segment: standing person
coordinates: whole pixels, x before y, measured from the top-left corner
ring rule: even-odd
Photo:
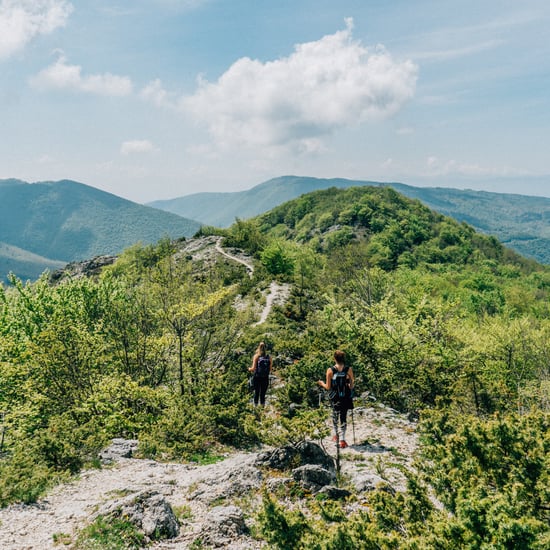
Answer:
[[[329,392],[332,408],[333,438],[342,449],[348,446],[346,440],[347,416],[348,410],[353,409],[352,391],[354,386],[354,376],[352,368],[345,365],[345,353],[340,350],[335,350],[334,355],[335,365],[326,370],[326,381],[318,380],[317,384]]]
[[[256,407],[259,401],[261,406],[265,406],[265,400],[266,394],[269,384],[269,376],[271,372],[272,364],[272,359],[266,351],[266,346],[264,342],[260,342],[253,358],[252,365],[248,371],[254,373],[254,406]]]

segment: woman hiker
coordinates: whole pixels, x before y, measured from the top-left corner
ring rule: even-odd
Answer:
[[[335,350],[334,355],[335,365],[327,369],[326,374],[326,381],[318,380],[318,385],[328,391],[332,407],[333,439],[342,449],[348,446],[346,440],[347,416],[348,410],[353,409],[352,391],[354,386],[354,376],[352,368],[345,365],[345,353],[340,350]]]
[[[264,342],[260,342],[253,358],[251,367],[248,370],[254,374],[253,380],[254,384],[254,406],[256,407],[259,401],[261,406],[265,406],[266,393],[269,385],[269,377],[272,367],[272,359],[266,351],[266,346]]]

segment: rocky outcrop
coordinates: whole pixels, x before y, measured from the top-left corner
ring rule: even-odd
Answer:
[[[105,255],[101,255],[88,260],[77,262],[69,262],[64,268],[54,271],[50,276],[50,281],[55,284],[60,282],[65,279],[90,278],[96,278],[104,267],[113,264],[116,260],[118,256]]]
[[[127,517],[144,534],[149,548],[157,550],[182,550],[192,548],[230,548],[234,550],[259,550],[267,548],[266,543],[251,536],[257,516],[262,506],[262,489],[279,496],[311,493],[329,500],[344,500],[346,507],[360,506],[365,493],[377,488],[392,492],[406,490],[404,471],[411,470],[416,445],[415,424],[393,410],[377,405],[376,407],[356,408],[349,429],[348,448],[338,450],[329,438],[319,442],[306,441],[260,452],[231,452],[219,462],[206,465],[172,463],[136,458],[137,440],[116,439],[100,453],[101,462],[107,467],[82,471],[77,478],[50,491],[46,498],[35,504],[15,504],[0,510],[0,549],[54,550],[60,546],[54,539],[63,536],[69,544],[75,542],[81,531],[100,514],[108,518]],[[290,508],[301,506],[299,497],[286,500]],[[339,456],[340,476],[336,477],[335,459]]]
[[[207,515],[203,527],[198,538],[194,540],[198,543],[215,547],[231,548],[236,538],[248,532],[245,522],[243,511],[237,506],[232,505],[228,506],[215,506]]]
[[[259,455],[256,461],[257,465],[279,470],[287,470],[293,467],[297,467],[309,464],[318,465],[330,471],[334,471],[335,467],[333,458],[324,451],[321,446],[311,441],[301,441],[295,445],[288,445],[265,452]]]
[[[294,480],[301,484],[304,488],[313,492],[317,492],[324,487],[336,482],[336,478],[335,474],[316,464],[307,464],[292,470],[292,475]]]
[[[171,506],[163,496],[154,491],[145,491],[137,494],[128,496],[121,499],[115,500],[100,508],[97,515],[108,518],[123,518],[137,527],[150,540],[170,539],[176,537],[179,533],[179,525]]]
[[[110,464],[123,458],[131,458],[137,450],[138,446],[138,440],[130,440],[119,438],[112,439],[111,445],[103,450],[99,454],[99,458],[103,464]]]
[[[262,484],[264,477],[261,471],[253,465],[254,459],[253,457],[228,469],[215,476],[204,478],[190,494],[190,499],[200,501],[206,504],[211,504],[222,499],[232,498],[242,496],[258,489]]]

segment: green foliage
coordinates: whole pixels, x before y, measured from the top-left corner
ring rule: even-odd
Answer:
[[[258,514],[258,526],[264,538],[276,548],[292,548],[321,550],[356,549],[373,550],[383,548],[430,548],[431,529],[440,517],[429,500],[425,487],[412,477],[409,481],[409,492],[394,494],[381,488],[369,494],[365,508],[352,511],[339,502],[329,501],[325,503],[309,501],[307,516],[299,509],[290,510],[277,503],[272,496],[264,492],[263,497],[263,508]]]
[[[250,414],[245,419],[245,431],[251,439],[255,439],[271,446],[295,445],[307,439],[319,440],[328,435],[329,431],[326,424],[328,414],[326,409],[303,409],[291,414],[283,414],[277,417],[266,415]]]
[[[275,276],[280,275],[291,275],[294,271],[295,263],[290,250],[287,244],[279,240],[274,240],[262,249],[260,258],[268,273]]]
[[[17,447],[13,449],[11,455],[0,460],[0,506],[3,507],[13,502],[31,503],[36,501],[46,488],[50,486],[55,478],[50,470],[44,461],[40,461],[34,454],[28,452],[28,449],[25,443],[21,443]]]
[[[237,247],[245,250],[252,254],[258,253],[265,246],[265,239],[260,231],[259,226],[256,220],[242,220],[238,218],[228,231],[225,241],[225,245],[229,247]]]
[[[301,242],[314,241],[319,250],[329,251],[341,248],[356,242],[360,238],[366,240],[370,266],[377,266],[390,271],[400,265],[412,267],[424,264],[453,264],[464,265],[484,258],[521,265],[528,270],[532,264],[516,255],[507,252],[495,238],[476,234],[470,226],[436,214],[418,201],[408,199],[389,187],[372,187],[366,186],[341,189],[331,188],[310,193],[276,207],[258,218],[262,230],[270,235],[276,234]],[[286,232],[281,230],[282,225],[286,227]]]
[[[263,493],[263,509],[258,513],[258,527],[263,538],[276,548],[294,548],[327,550],[348,549],[396,549],[415,548],[424,549],[469,548],[519,548],[527,550],[542,550],[550,539],[548,524],[529,514],[530,510],[518,508],[500,493],[493,491],[489,495],[481,489],[476,493],[474,489],[463,495],[454,514],[435,508],[428,496],[427,486],[413,476],[409,476],[407,492],[394,493],[381,487],[369,494],[363,509],[352,511],[335,502],[308,504],[307,515],[298,508],[290,509],[281,505],[270,495]],[[461,484],[457,479],[456,486],[461,493]],[[465,475],[464,470],[455,475]]]
[[[78,533],[78,536],[72,548],[76,550],[122,550],[139,549],[145,547],[145,535],[137,529],[135,525],[128,521],[120,518],[113,518],[102,516],[98,516],[93,522]]]
[[[267,492],[263,493],[263,509],[258,515],[259,529],[265,540],[275,548],[285,549],[292,548],[304,548],[299,544],[305,532],[309,530],[308,522],[305,516],[299,512],[291,512],[277,504]]]
[[[444,413],[435,412],[425,416],[423,427],[423,440],[421,468],[440,499],[453,514],[453,531],[460,533],[460,538],[469,546],[487,547],[491,544],[508,548],[537,548],[542,539],[549,536],[548,527],[550,520],[550,492],[548,482],[550,478],[550,415],[538,412],[525,415],[495,416],[487,420],[474,417],[454,418]]]

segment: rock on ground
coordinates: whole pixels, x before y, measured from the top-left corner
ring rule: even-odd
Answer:
[[[99,511],[121,508],[123,502],[142,499],[145,494],[155,497],[161,510],[167,505],[180,517],[179,534],[169,539],[152,541],[150,548],[177,550],[191,548],[198,539],[213,546],[220,544],[235,550],[249,550],[266,548],[266,544],[252,538],[248,532],[259,504],[258,489],[264,485],[273,491],[296,482],[294,478],[309,475],[312,463],[328,473],[316,490],[327,493],[332,498],[346,498],[343,489],[334,486],[330,464],[335,464],[338,456],[341,475],[359,494],[382,484],[390,490],[404,490],[406,481],[402,470],[411,468],[416,445],[415,424],[388,408],[375,404],[374,408],[355,408],[353,422],[348,429],[348,448],[337,450],[329,437],[317,443],[303,442],[298,462],[293,452],[286,448],[259,453],[240,452],[229,455],[221,462],[204,466],[172,463],[159,463],[154,461],[124,457],[125,452],[110,454],[112,462],[101,469],[85,471],[69,483],[58,486],[36,504],[28,505],[16,504],[0,510],[0,550],[44,550],[61,548],[54,543],[54,537],[74,541],[79,530],[92,521]],[[139,505],[132,513],[141,518],[141,528],[150,533],[157,520],[147,519],[146,506]],[[115,442],[110,450],[127,448],[124,442]],[[301,468],[307,464],[311,466],[292,474],[288,466]],[[278,462],[287,472],[286,476],[275,470]]]

